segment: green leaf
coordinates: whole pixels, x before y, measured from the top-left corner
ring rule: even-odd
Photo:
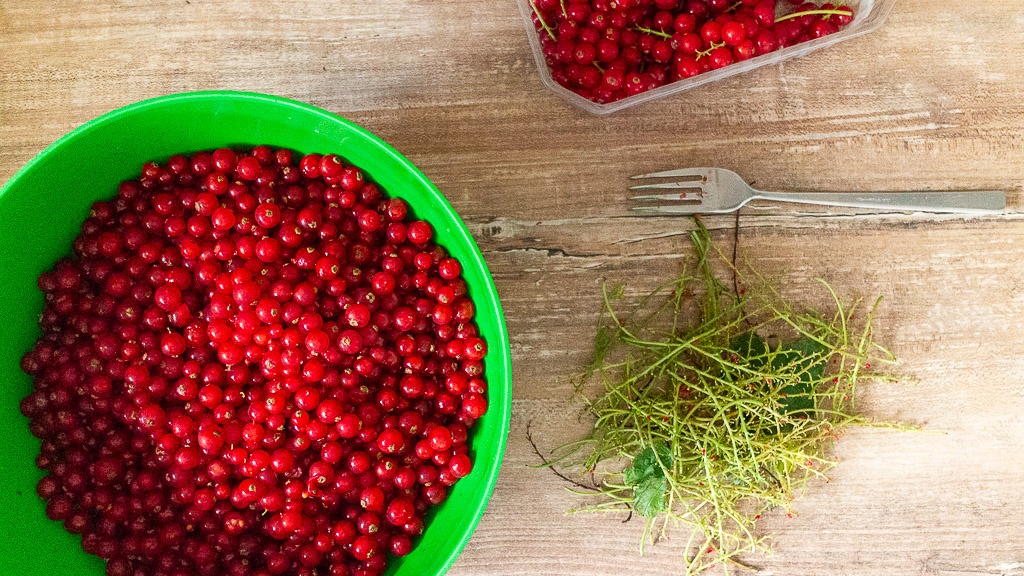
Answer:
[[[825,357],[828,349],[816,342],[807,338],[802,338],[783,346],[783,350],[789,352],[791,362],[798,359],[802,360],[797,365],[797,370],[804,372],[802,379],[809,380],[817,380],[821,378],[824,372],[825,366]]]
[[[671,469],[673,460],[671,449],[664,441],[655,441],[652,446],[646,448],[636,455],[631,466],[626,468],[623,472],[624,483],[629,486],[636,486],[648,479],[665,478],[665,469]]]
[[[771,354],[767,343],[764,339],[752,332],[745,332],[733,338],[729,348],[742,357],[754,370],[768,369],[776,373],[800,374],[800,380],[784,387],[779,391],[783,396],[780,400],[783,412],[791,414],[808,413],[814,410],[813,385],[822,378],[825,366],[824,355],[828,350],[820,344],[807,338],[802,338],[782,346],[775,354]]]
[[[734,337],[730,343],[730,349],[743,358],[755,368],[760,368],[764,366],[767,360],[768,348],[766,341],[762,338],[753,332],[745,332]]]
[[[809,413],[814,411],[814,384],[823,377],[826,361],[825,356],[826,348],[818,343],[806,338],[802,338],[782,347],[779,353],[773,358],[772,367],[777,370],[790,366],[789,370],[799,374],[799,380],[779,390],[785,396],[779,400],[785,412],[790,414]]]
[[[625,485],[631,486],[635,486],[640,483],[641,479],[643,478],[640,473],[636,470],[634,466],[631,466],[626,468],[623,472],[623,481]]]
[[[666,510],[666,500],[667,486],[664,478],[651,477],[643,480],[633,489],[634,503],[633,508],[639,514],[648,518],[654,518],[661,512]]]

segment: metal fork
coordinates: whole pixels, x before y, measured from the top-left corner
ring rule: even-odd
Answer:
[[[679,190],[678,192],[633,196],[634,201],[672,201],[673,205],[650,205],[633,207],[637,211],[672,214],[705,214],[734,212],[754,199],[793,203],[848,207],[895,211],[918,211],[939,213],[986,214],[1001,214],[1006,208],[1005,191],[938,191],[875,193],[853,192],[823,193],[784,193],[760,191],[751,187],[735,172],[718,168],[690,168],[633,176],[632,179],[679,178],[680,181],[632,186],[630,190]]]

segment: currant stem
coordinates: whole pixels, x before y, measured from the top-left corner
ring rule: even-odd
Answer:
[[[548,34],[552,40],[557,40],[553,32],[549,26],[548,26],[540,12],[537,8],[533,0],[529,0],[531,7],[536,15],[541,24],[543,28]]]
[[[641,32],[658,36],[669,39],[673,36],[667,33],[651,29],[645,28],[641,26],[637,25],[635,29]]]
[[[560,0],[561,9],[563,14],[564,18],[568,19],[568,16],[564,0]]]
[[[851,12],[844,10],[807,10],[809,11],[800,12],[786,15],[775,20],[776,23],[795,18],[804,16],[819,15],[825,15],[829,16],[836,15],[850,15]]]
[[[710,55],[710,53],[717,49],[726,46],[724,41],[720,43],[711,43],[708,49],[704,51],[697,51],[696,54],[695,60],[699,61],[702,57]]]
[[[766,299],[733,297],[711,270],[712,253],[729,265],[729,259],[711,241],[701,221],[692,238],[700,272],[695,277],[684,273],[625,311],[616,311],[610,301],[621,298],[622,290],[602,287],[605,311],[600,316],[592,361],[574,383],[577,391],[593,377],[604,386],[603,395],[587,401],[587,410],[596,418],[593,433],[584,440],[566,445],[565,450],[586,446],[591,451],[577,466],[584,471],[600,470],[598,502],[581,510],[595,512],[621,510],[640,501],[640,486],[625,486],[626,478],[615,465],[631,455],[634,463],[649,448],[661,467],[665,498],[647,519],[642,536],[644,543],[666,537],[664,527],[670,520],[684,525],[690,532],[684,551],[701,550],[692,558],[686,557],[688,576],[722,563],[727,574],[735,568],[751,569],[737,555],[766,549],[766,535],[754,535],[754,524],[766,510],[778,506],[790,511],[794,495],[834,465],[827,452],[830,440],[845,427],[854,425],[885,426],[852,413],[853,384],[877,358],[895,358],[871,340],[871,314],[858,336],[846,322],[853,311],[836,298],[837,313],[827,316],[795,310],[770,286]],[[765,343],[762,352],[735,339],[740,334],[775,333],[775,326],[789,326],[821,349],[798,355]],[[785,408],[786,382],[812,382],[807,393],[816,407],[812,415],[796,414]],[[699,323],[678,325],[679,312],[693,307],[703,311]],[[661,460],[658,445],[673,455],[669,463]],[[825,365],[838,359],[844,363],[825,373]],[[672,329],[665,333],[663,321],[671,314]],[[811,365],[821,367],[820,375],[808,372]],[[752,509],[736,505],[741,501],[753,503]],[[660,293],[664,302],[648,302]],[[665,522],[660,532],[656,524],[661,517]],[[690,282],[704,286],[690,291]]]

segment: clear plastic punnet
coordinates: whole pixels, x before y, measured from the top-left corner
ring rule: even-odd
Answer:
[[[851,0],[842,3],[854,9],[855,15],[852,22],[835,33],[778,50],[691,77],[669,83],[654,89],[611,102],[602,104],[589,100],[558,84],[553,78],[543,53],[538,32],[533,24],[531,0],[518,0],[530,43],[542,81],[545,86],[571,103],[595,115],[605,115],[652,100],[661,98],[755,69],[805,55],[809,53],[873,31],[881,26],[897,0]]]

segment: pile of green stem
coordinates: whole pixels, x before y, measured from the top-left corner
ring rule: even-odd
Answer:
[[[559,463],[576,462],[596,483],[595,491],[576,491],[600,500],[578,511],[629,511],[648,517],[642,543],[676,525],[689,529],[687,575],[721,563],[737,563],[733,556],[754,551],[768,552],[767,536],[755,530],[755,523],[767,509],[780,507],[789,513],[794,497],[814,478],[828,480],[827,472],[837,462],[828,452],[831,442],[849,425],[891,426],[853,414],[856,385],[865,379],[883,379],[866,371],[873,365],[896,362],[893,355],[872,341],[871,311],[857,311],[857,302],[846,307],[823,281],[836,309],[827,317],[812,310],[796,312],[771,288],[767,298],[742,298],[730,292],[713,274],[709,260],[713,249],[703,225],[691,237],[698,257],[697,277],[682,276],[645,299],[627,313],[616,313],[612,304],[623,292],[605,293],[605,309],[599,324],[593,360],[577,384],[578,393],[600,382],[599,397],[586,401],[587,410],[595,419],[593,431],[586,439],[563,446]]]

